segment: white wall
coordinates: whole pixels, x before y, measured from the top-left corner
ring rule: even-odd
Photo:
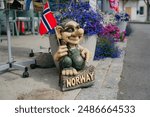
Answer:
[[[136,18],[140,21],[145,21],[146,20],[147,10],[146,4],[145,4],[143,0],[140,0],[138,4],[137,10],[138,9],[139,10],[141,6],[144,6],[144,14],[143,15],[137,14],[137,17]]]
[[[121,0],[119,2],[119,10],[122,11],[123,11],[123,4]]]
[[[129,1],[125,4],[124,9],[125,11],[126,7],[131,7],[131,20],[136,20],[137,10],[137,2],[133,1]],[[121,9],[121,8],[120,7],[120,9]],[[122,9],[123,11],[123,8]]]

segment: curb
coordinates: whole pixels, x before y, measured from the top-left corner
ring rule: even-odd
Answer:
[[[128,23],[137,24],[150,24],[150,21],[143,22],[135,21],[131,21]]]

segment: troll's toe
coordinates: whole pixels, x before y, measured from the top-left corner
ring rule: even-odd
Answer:
[[[70,76],[75,75],[79,74],[78,73],[76,69],[72,68],[66,68],[62,70],[62,75]]]

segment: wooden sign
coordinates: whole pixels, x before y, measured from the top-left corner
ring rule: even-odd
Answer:
[[[74,89],[79,88],[88,87],[92,85],[93,85],[93,84],[95,80],[95,73],[94,71],[95,67],[91,65],[90,66],[85,68],[86,69],[81,70],[79,74],[75,76],[65,76],[61,75],[60,78],[60,87],[62,91],[65,91]]]

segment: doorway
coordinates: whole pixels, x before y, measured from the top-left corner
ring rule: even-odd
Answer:
[[[126,7],[125,10],[125,12],[129,14],[131,18],[132,8],[130,7]]]

